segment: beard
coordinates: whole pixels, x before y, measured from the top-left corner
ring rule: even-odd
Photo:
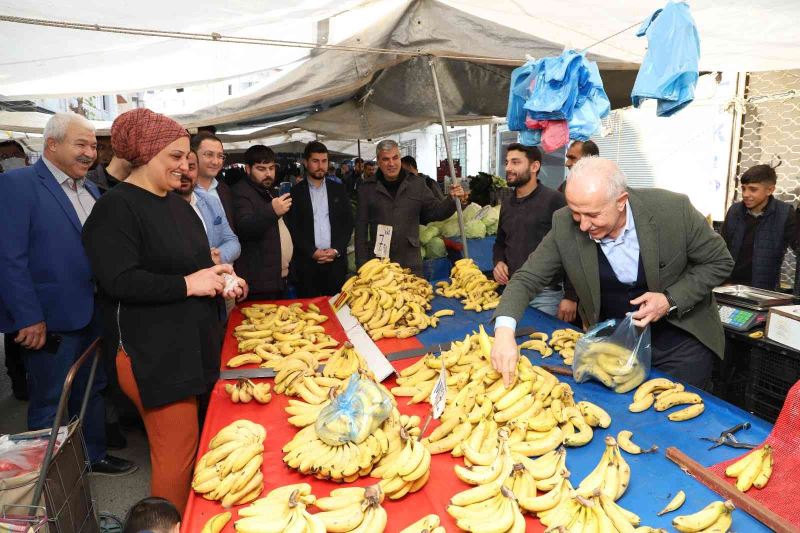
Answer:
[[[520,187],[525,185],[530,182],[531,178],[530,174],[523,175],[519,175],[515,173],[506,174],[506,178],[509,185],[513,187]],[[513,176],[514,180],[509,180],[509,176]]]

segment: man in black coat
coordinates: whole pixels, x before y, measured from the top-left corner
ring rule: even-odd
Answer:
[[[253,145],[245,153],[245,169],[248,179],[242,179],[232,186],[236,230],[241,246],[241,255],[235,263],[236,272],[249,282],[249,300],[280,299],[285,298],[286,286],[281,274],[281,246],[279,221],[292,207],[292,199],[288,193],[281,196],[275,196],[272,187],[275,177],[276,166],[275,153],[269,148],[262,145]]]
[[[317,141],[312,141],[306,145],[303,156],[308,178],[291,188],[293,207],[287,217],[287,225],[291,234],[294,247],[291,269],[299,297],[331,296],[339,292],[347,274],[347,248],[353,228],[353,219],[346,187],[325,177],[328,166],[328,151],[325,145]]]

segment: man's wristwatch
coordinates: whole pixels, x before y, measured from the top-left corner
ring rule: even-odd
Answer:
[[[666,289],[663,293],[665,296],[668,302],[669,306],[668,310],[665,316],[669,316],[673,314],[678,308],[677,304],[669,293]]]

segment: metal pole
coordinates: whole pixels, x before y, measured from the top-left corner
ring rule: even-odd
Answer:
[[[452,157],[450,142],[447,127],[438,80],[434,63],[434,58],[430,56],[429,60],[437,102],[445,147],[450,173],[454,183],[461,183],[456,177],[455,169]],[[461,237],[463,248],[463,254],[465,258],[469,258],[467,241],[466,237],[460,199],[454,198]]]
[[[361,152],[361,146],[360,137],[357,141],[357,143],[358,157],[360,158],[362,157]]]

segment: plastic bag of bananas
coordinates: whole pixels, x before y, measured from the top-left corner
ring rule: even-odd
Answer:
[[[645,380],[650,370],[651,360],[650,329],[648,324],[642,331],[633,324],[631,314],[620,321],[615,319],[605,321],[597,325],[579,339],[575,346],[574,360],[572,365],[575,381],[581,383],[593,378],[618,393],[625,393],[634,389]]]
[[[433,298],[433,290],[429,282],[412,274],[410,270],[387,260],[373,259],[363,264],[356,275],[347,280],[341,290],[346,294],[352,315],[362,324],[374,341],[384,338],[405,338],[414,336],[428,327],[437,327],[440,316],[452,316],[453,310],[442,310],[430,316],[426,313],[431,309],[430,302]]]
[[[329,405],[321,409],[315,424],[315,428],[320,439],[333,446],[342,444],[346,442],[361,443],[380,426],[392,411],[394,405],[390,396],[370,378],[360,373],[355,373],[350,378],[344,392],[335,397]]]

